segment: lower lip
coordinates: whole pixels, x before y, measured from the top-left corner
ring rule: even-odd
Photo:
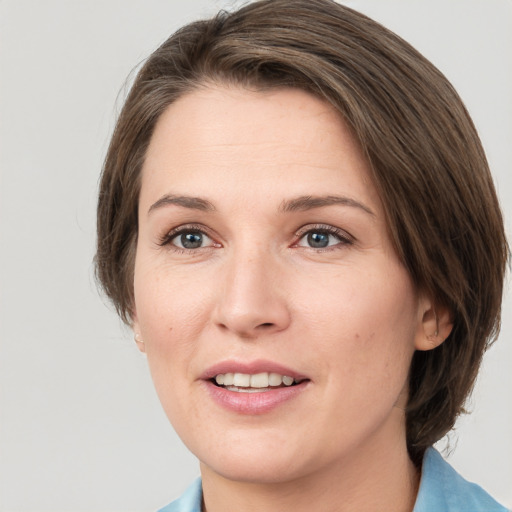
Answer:
[[[217,386],[210,381],[204,381],[207,389],[210,395],[217,404],[229,410],[242,414],[254,415],[266,413],[295,398],[305,390],[309,381],[304,381],[293,386],[277,388],[260,392],[242,392],[230,391],[222,387]]]

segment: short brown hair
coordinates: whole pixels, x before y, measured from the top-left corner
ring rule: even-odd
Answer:
[[[455,325],[448,339],[434,350],[415,353],[411,366],[407,420],[407,440],[410,456],[418,463],[425,449],[452,428],[473,386],[483,353],[498,333],[504,274],[509,253],[500,210],[483,148],[465,106],[446,78],[408,43],[369,18],[330,0],[261,0],[232,13],[222,12],[212,19],[189,24],[174,34],[149,57],[137,76],[120,115],[103,165],[98,206],[98,243],[96,261],[98,279],[125,322],[129,323],[133,300],[133,278],[141,168],[155,124],[168,105],[187,92],[210,82],[233,84],[254,88],[298,87],[328,101],[351,127],[370,163],[373,180],[384,206],[389,233],[397,253],[418,288],[450,311]]]

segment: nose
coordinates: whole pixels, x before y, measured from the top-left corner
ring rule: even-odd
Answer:
[[[287,302],[282,270],[274,256],[260,253],[245,255],[239,253],[232,255],[220,277],[222,281],[218,290],[218,299],[214,314],[214,321],[222,329],[234,333],[241,338],[254,339],[266,334],[272,334],[284,330],[289,326],[291,317]]]

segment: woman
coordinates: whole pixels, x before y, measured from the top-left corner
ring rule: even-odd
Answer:
[[[508,253],[500,210],[481,144],[462,102],[442,74],[405,42],[365,16],[328,0],[266,0],[182,28],[151,55],[138,75],[119,118],[104,165],[98,210],[97,274],[105,290],[133,331],[140,350],[146,353],[157,393],[175,430],[200,461],[202,478],[165,511],[270,510],[505,511],[481,489],[462,480],[430,446],[452,428],[475,381],[482,354],[497,333],[505,267]]]

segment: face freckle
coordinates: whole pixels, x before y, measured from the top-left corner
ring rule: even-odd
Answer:
[[[257,482],[278,482],[300,477],[348,460],[356,453],[375,453],[406,434],[403,411],[394,406],[405,389],[416,338],[423,330],[418,312],[422,303],[409,276],[391,247],[379,198],[369,178],[369,167],[352,133],[328,104],[302,91],[291,89],[256,92],[240,88],[213,86],[191,92],[170,105],[158,121],[144,163],[139,209],[139,228],[134,281],[135,298],[134,329],[141,334],[155,386],[168,417],[185,443],[207,469],[225,477]],[[257,394],[226,390],[209,372],[226,375],[234,368],[242,368],[241,374],[291,374],[293,384]],[[201,233],[192,249],[181,248],[179,235]],[[155,242],[166,233],[171,233],[164,245]]]

